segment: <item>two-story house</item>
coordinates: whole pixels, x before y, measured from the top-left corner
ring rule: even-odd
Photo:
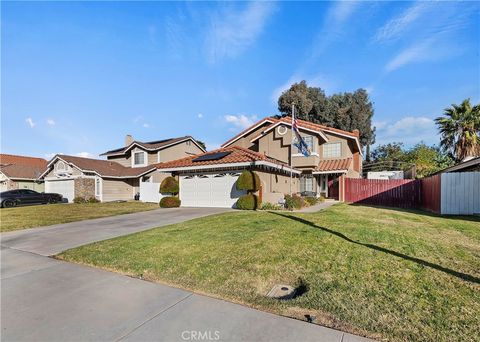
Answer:
[[[341,175],[352,177],[360,177],[362,166],[362,153],[358,131],[349,132],[297,119],[298,128],[310,151],[310,156],[306,157],[292,145],[291,117],[278,118],[266,117],[225,142],[219,150],[168,162],[161,163],[156,166],[160,171],[173,173],[179,176],[180,184],[180,197],[184,206],[233,206],[240,194],[234,191],[234,183],[243,169],[253,169],[257,171],[262,183],[260,194],[262,201],[275,203],[288,192],[317,196],[338,198],[338,180]]]
[[[155,164],[205,152],[204,148],[191,136],[148,142],[136,141],[128,134],[123,147],[108,151],[102,154],[106,159],[96,159],[65,155],[57,155],[48,163],[47,168],[41,176],[45,181],[45,191],[59,193],[71,203],[75,197],[89,198],[93,197],[103,202],[133,199],[139,192],[141,182],[160,182],[169,175],[157,171]]]

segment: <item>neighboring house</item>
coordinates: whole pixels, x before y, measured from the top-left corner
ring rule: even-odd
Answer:
[[[480,171],[480,157],[471,157],[457,164],[437,172],[435,174],[443,173],[462,172],[469,172]]]
[[[194,138],[190,136],[147,142],[142,142],[134,140],[132,136],[128,135],[125,138],[125,146],[117,149],[111,150],[101,154],[101,156],[105,156],[107,160],[116,162],[126,167],[136,168],[148,166],[181,158],[187,156],[195,155],[206,151]],[[160,183],[167,175],[157,172],[155,172],[145,177],[141,180],[148,182]]]
[[[362,169],[362,154],[358,131],[350,132],[298,120],[298,127],[312,153],[309,157],[305,157],[296,150],[290,151],[292,134],[290,116],[279,119],[269,118],[261,120],[223,144],[221,149],[195,156],[158,164],[159,171],[173,174],[179,177],[182,206],[208,206],[231,207],[235,202],[239,194],[235,191],[234,183],[243,169],[255,169],[259,175],[262,182],[260,194],[264,202],[276,203],[285,194],[290,192],[290,170],[292,170],[292,193],[338,198],[338,179],[342,174],[359,179]]]
[[[5,154],[0,154],[0,191],[4,191],[14,189],[31,189],[40,192],[44,192],[44,185],[42,180],[39,180],[39,177],[45,169],[47,164],[46,160],[42,158],[30,157]]]
[[[384,170],[386,171],[371,171],[367,173],[367,179],[387,180],[392,179],[404,179],[404,172],[400,170],[394,171],[388,171]]]
[[[158,190],[160,181],[167,176],[157,171],[154,165],[160,161],[182,158],[187,155],[197,154],[205,151],[191,136],[144,143],[136,141],[128,134],[125,146],[102,154],[108,160],[103,160],[63,155],[56,155],[48,164],[48,168],[42,175],[45,181],[45,188],[47,192],[61,193],[71,203],[75,197],[89,198],[94,197],[103,202],[134,199],[136,195],[140,193],[140,186],[142,182],[156,182]]]

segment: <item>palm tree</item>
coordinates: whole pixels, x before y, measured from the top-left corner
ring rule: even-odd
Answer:
[[[476,156],[480,155],[480,105],[471,106],[470,99],[466,99],[459,105],[453,104],[444,110],[443,116],[436,118],[435,121],[439,129],[441,136],[441,146],[445,151],[450,153],[458,162],[469,156]]]

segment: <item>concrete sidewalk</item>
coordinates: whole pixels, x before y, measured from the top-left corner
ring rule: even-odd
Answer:
[[[45,256],[61,250],[62,246],[70,247],[86,241],[91,242],[94,237],[105,238],[106,234],[99,232],[105,226],[109,236],[125,234],[137,230],[128,226],[136,222],[126,217],[129,224],[117,222],[120,226],[115,232],[110,219],[104,222],[99,220],[83,221],[83,231],[79,223],[63,225],[63,227],[40,229],[2,235],[1,260],[1,341],[169,341],[202,340],[239,341],[362,341],[362,338],[316,325],[267,313],[171,287],[141,280],[102,270],[56,260]],[[160,226],[181,218],[165,212],[165,220],[156,219],[155,225]],[[185,219],[202,214],[192,209],[183,211]],[[147,211],[143,222],[145,227],[150,219]],[[70,234],[61,230],[69,228],[73,229]],[[62,240],[52,232],[59,234]]]
[[[321,202],[317,204],[307,207],[306,207],[294,212],[307,213],[311,213],[319,211],[327,208],[335,204],[339,203],[338,201],[326,200],[328,201]]]

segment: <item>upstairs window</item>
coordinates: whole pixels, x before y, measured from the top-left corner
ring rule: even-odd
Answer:
[[[64,162],[63,161],[59,161],[57,164],[56,169],[59,171],[66,171],[67,169],[67,168]]]
[[[134,155],[134,166],[142,166],[146,164],[146,160],[145,152],[135,152]]]
[[[341,142],[337,142],[333,143],[328,143],[323,145],[323,157],[326,158],[332,158],[341,157]]]
[[[308,149],[312,152],[310,153],[314,153],[316,152],[316,148],[315,150],[313,142],[314,141],[313,136],[302,136],[303,139],[308,147]],[[301,152],[296,148],[295,147],[296,152],[294,153],[300,154]]]

